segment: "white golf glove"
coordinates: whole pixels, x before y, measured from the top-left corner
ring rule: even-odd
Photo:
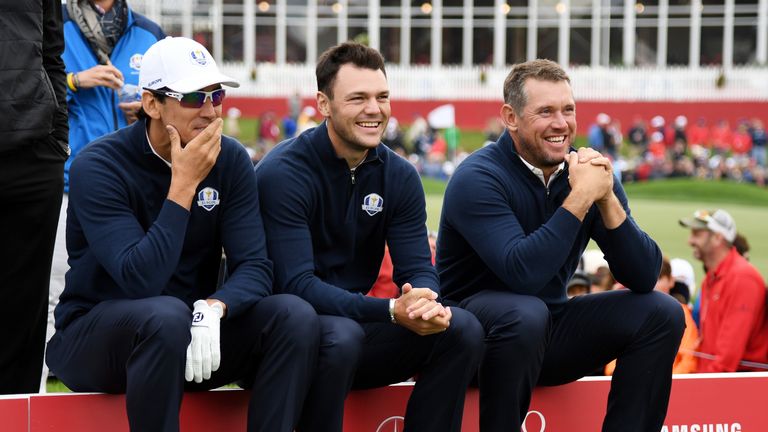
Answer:
[[[221,361],[220,346],[220,321],[223,315],[223,309],[221,303],[215,303],[211,306],[204,300],[198,300],[194,304],[191,327],[191,341],[187,349],[185,376],[186,381],[194,381],[198,383],[210,378],[212,372],[218,370]]]

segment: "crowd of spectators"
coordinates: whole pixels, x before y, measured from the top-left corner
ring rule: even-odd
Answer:
[[[742,119],[734,126],[724,119],[712,120],[699,117],[692,125],[685,116],[679,115],[669,122],[661,116],[654,116],[647,125],[643,118],[637,117],[623,135],[620,124],[605,113],[600,113],[588,132],[588,145],[614,158],[617,173],[625,181],[641,181],[650,179],[676,177],[691,177],[705,179],[726,179],[765,185],[766,153],[767,138],[763,121],[759,118]]]
[[[715,120],[699,117],[693,122],[681,114],[670,120],[658,115],[647,120],[637,116],[628,128],[624,129],[619,120],[601,112],[587,129],[585,144],[612,158],[617,176],[623,181],[643,181],[652,179],[682,177],[706,179],[726,179],[765,185],[768,136],[761,118],[743,119],[734,126],[724,119]],[[382,140],[385,145],[410,161],[422,175],[447,180],[469,153],[465,142],[463,146],[459,128],[438,129],[432,128],[425,117],[416,114],[407,125],[392,116]],[[251,151],[256,162],[280,140],[289,138],[317,124],[319,118],[313,107],[305,106],[298,110],[294,109],[280,121],[272,111],[260,116],[256,142]],[[484,144],[496,141],[505,129],[498,118],[490,118],[483,132]],[[289,105],[297,106],[293,100]]]
[[[680,302],[686,316],[686,329],[674,367],[674,373],[753,371],[768,371],[768,365],[764,361],[768,347],[765,341],[768,336],[768,320],[763,307],[764,300],[748,300],[744,308],[734,300],[718,302],[718,298],[724,296],[745,296],[745,277],[740,272],[740,283],[733,283],[735,276],[725,277],[733,266],[731,261],[738,259],[748,260],[749,244],[746,238],[735,230],[734,220],[721,209],[713,213],[698,210],[692,219],[681,220],[680,224],[684,227],[693,229],[689,244],[694,250],[694,256],[701,260],[706,273],[703,292],[698,287],[691,262],[685,259],[664,257],[656,289],[672,296]],[[567,285],[568,298],[614,290],[626,289],[613,276],[601,250],[588,248],[583,254],[578,268]],[[703,235],[707,236],[722,235],[722,255],[716,263],[707,259],[707,254],[712,247],[712,241],[706,242],[705,249],[695,237]],[[709,297],[710,318],[707,333],[703,333],[702,297]],[[765,283],[756,270],[747,270],[757,286],[758,297],[765,298]],[[713,341],[727,337],[732,342],[725,353],[718,352],[726,345],[713,346]],[[596,371],[595,375],[611,375],[615,364],[615,360],[603,370]],[[717,306],[719,321],[714,325],[713,311]],[[729,358],[731,364],[720,364],[724,358]],[[706,290],[706,285],[716,284],[720,286]],[[727,257],[731,249],[733,254],[743,258]]]

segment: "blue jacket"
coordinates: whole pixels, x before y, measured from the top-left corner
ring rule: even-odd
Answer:
[[[394,266],[393,280],[400,286],[408,281],[415,287],[427,287],[439,292],[437,276],[433,266],[427,236],[424,192],[418,175],[410,163],[382,145],[370,150],[365,160],[352,175],[345,160],[337,156],[329,139],[326,122],[276,146],[255,168],[270,257],[275,264],[275,290],[296,294],[311,303],[319,314],[344,316],[360,321],[389,321],[388,300],[365,296],[376,280],[382,261],[385,243],[388,243]]]
[[[153,152],[147,141],[144,119],[134,124],[99,139],[81,151],[72,164],[67,227],[67,245],[70,269],[66,275],[66,284],[55,312],[56,328],[61,328],[99,303],[113,299],[135,299],[163,295],[175,296],[190,305],[196,300],[212,296],[226,303],[228,316],[235,316],[272,292],[272,266],[267,257],[255,180],[250,159],[242,145],[232,138],[222,136],[221,151],[214,167],[197,188],[198,193],[190,211],[166,199],[171,179],[171,168]],[[215,294],[222,247],[227,257],[228,279]]]
[[[106,134],[117,130],[127,124],[124,114],[118,107],[118,93],[110,88],[100,86],[89,89],[80,89],[76,92],[67,89],[67,100],[69,112],[69,142],[71,150],[70,158],[65,165],[65,192],[69,187],[69,172],[72,161],[82,148],[92,141]],[[129,9],[125,31],[111,53],[111,63],[122,72],[126,84],[138,85],[138,78],[142,56],[147,49],[158,40],[166,36],[157,24]],[[70,18],[64,4],[63,8],[65,49],[62,56],[67,73],[84,71],[98,65],[98,59],[76,23]]]
[[[594,239],[603,252],[615,279],[634,291],[647,293],[654,288],[661,265],[661,253],[655,242],[637,226],[630,213],[626,196],[619,182],[614,181],[614,192],[627,213],[627,219],[614,230],[606,230],[596,205],[589,210],[583,222],[561,206],[570,191],[567,169],[551,182],[549,189],[521,162],[509,133],[504,133],[498,141],[474,153],[459,166],[447,187],[440,224],[436,261],[444,297],[457,302],[482,290],[498,290],[539,297],[554,310],[567,301],[566,286],[577,266],[581,256],[590,239]]]

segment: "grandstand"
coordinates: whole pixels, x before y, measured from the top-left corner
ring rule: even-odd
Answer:
[[[639,71],[645,77],[648,71],[704,72],[705,77],[714,69],[746,76],[764,71],[768,57],[768,0],[516,0],[133,0],[132,7],[157,21],[170,34],[197,38],[208,47],[219,62],[247,67],[263,63],[313,65],[319,53],[336,43],[350,39],[363,40],[381,51],[390,62],[402,68],[427,65],[434,69],[450,72],[461,66],[462,70],[487,69],[491,79],[496,69],[506,70],[506,65],[534,58],[549,58],[577,70],[604,68],[628,74],[628,79],[636,80]],[[683,92],[672,97],[687,97]]]
[[[353,39],[365,41],[385,54],[394,99],[396,114],[405,118],[413,112],[429,110],[441,101],[458,102],[457,119],[464,126],[481,128],[488,116],[497,114],[502,84],[511,64],[538,57],[553,59],[566,66],[572,77],[582,119],[592,119],[597,112],[610,110],[627,125],[635,113],[645,116],[683,114],[693,118],[703,115],[713,118],[721,111],[732,122],[766,111],[761,102],[768,100],[768,0],[329,0],[131,0],[132,7],[160,23],[168,34],[193,37],[208,47],[226,71],[244,83],[230,95],[248,99],[237,102],[245,116],[257,116],[266,110],[285,113],[285,98],[297,93],[307,100],[315,98],[314,63],[320,52],[338,42]],[[674,102],[682,105],[660,107],[657,102]],[[629,111],[626,102],[641,102]],[[494,103],[484,107],[481,100]]]

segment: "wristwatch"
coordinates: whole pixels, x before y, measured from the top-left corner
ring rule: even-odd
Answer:
[[[396,324],[397,324],[394,313],[395,311],[395,305],[396,299],[392,298],[390,299],[389,300],[389,314],[391,323]]]

